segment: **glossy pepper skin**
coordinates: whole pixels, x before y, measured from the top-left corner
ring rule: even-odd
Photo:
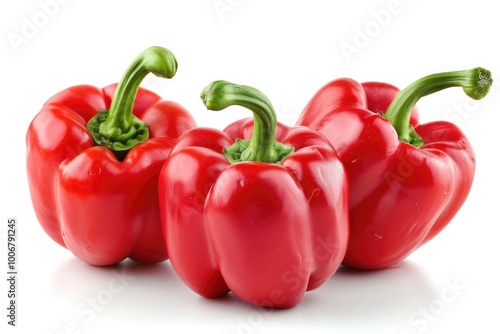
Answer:
[[[362,269],[380,269],[395,265],[435,236],[452,220],[468,196],[473,180],[476,162],[472,146],[462,131],[452,123],[441,121],[419,124],[416,108],[412,110],[419,98],[446,88],[460,86],[471,98],[480,99],[487,94],[492,81],[490,72],[481,68],[476,68],[469,71],[439,73],[422,78],[399,93],[395,87],[384,83],[369,83],[361,84],[351,79],[338,79],[326,84],[310,101],[299,117],[297,124],[308,126],[323,133],[336,149],[349,175],[350,187],[350,235],[348,248],[343,264]]]
[[[241,105],[254,111],[254,119],[244,119],[231,124],[223,131],[206,128],[195,128],[182,135],[162,169],[159,182],[160,208],[165,240],[172,265],[179,276],[192,290],[205,297],[219,297],[231,291],[245,301],[259,306],[289,308],[298,304],[307,290],[315,289],[327,280],[340,266],[347,246],[348,230],[348,185],[345,170],[332,147],[322,135],[306,127],[287,127],[277,122],[271,104],[262,93],[250,87],[231,84],[223,81],[217,81],[206,87],[201,96],[208,109],[220,110],[232,105]]]
[[[27,145],[27,174],[34,211],[42,227],[50,237],[85,262],[99,266],[115,264],[128,257],[137,261],[151,263],[168,259],[163,241],[159,215],[157,182],[160,170],[180,134],[196,125],[189,113],[178,104],[162,99],[153,92],[138,87],[145,75],[150,72],[160,76],[171,77],[175,74],[177,63],[170,51],[155,46],[146,50],[135,60],[118,86],[114,84],[103,88],[86,85],[74,86],[60,92],[48,100],[30,124],[26,137]],[[99,133],[99,123],[109,127],[113,135],[107,136]],[[110,127],[104,120],[113,122]]]

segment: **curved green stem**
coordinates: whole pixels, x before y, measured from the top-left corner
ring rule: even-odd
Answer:
[[[118,85],[115,91],[109,110],[102,110],[87,123],[87,127],[91,133],[96,144],[106,147],[115,152],[126,152],[135,146],[145,141],[149,138],[149,132],[147,124],[143,122],[133,115],[133,108],[139,87],[142,81],[148,73],[152,73],[159,77],[172,78],[175,74],[177,70],[177,61],[173,54],[167,49],[160,47],[150,47],[142,52],[131,64],[126,71]]]
[[[418,100],[422,97],[450,87],[462,87],[465,93],[470,97],[477,100],[481,99],[487,95],[490,89],[492,82],[491,72],[483,68],[478,67],[469,70],[439,73],[430,75],[422,78],[416,81],[401,91],[393,101],[385,113],[384,117],[392,123],[398,134],[400,140],[418,147],[423,146],[423,141],[410,124],[410,120],[411,112]]]
[[[266,96],[260,91],[252,87],[233,84],[226,81],[214,81],[202,91],[201,96],[203,102],[208,109],[218,111],[233,105],[238,105],[247,108],[253,112],[254,122],[254,127],[252,137],[250,140],[237,139],[233,145],[225,149],[224,153],[230,162],[234,163],[242,161],[253,161],[271,163],[279,163],[287,156],[293,152],[294,148],[282,144],[274,140],[277,123],[277,118],[273,106]]]

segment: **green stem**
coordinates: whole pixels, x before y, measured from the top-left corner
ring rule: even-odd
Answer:
[[[287,156],[293,152],[294,148],[280,143],[274,140],[277,123],[277,117],[271,103],[265,95],[257,89],[247,86],[233,84],[226,81],[214,81],[202,91],[201,96],[203,102],[208,109],[218,111],[233,105],[238,105],[247,108],[253,112],[254,122],[254,127],[252,137],[250,140],[237,139],[235,143],[223,152],[230,162],[234,163],[244,161],[251,161],[271,163],[279,163]]]
[[[150,47],[142,52],[131,64],[126,71],[118,85],[115,91],[109,110],[102,110],[87,123],[87,127],[91,133],[96,144],[106,147],[121,156],[132,148],[148,139],[149,135],[148,125],[133,115],[133,110],[134,104],[140,84],[148,73],[152,73],[159,77],[171,78],[175,75],[177,68],[177,62],[173,54],[167,49],[160,47]]]
[[[422,78],[416,81],[401,91],[393,101],[385,113],[384,117],[390,121],[396,130],[400,140],[418,147],[423,146],[423,141],[410,124],[410,118],[412,109],[420,98],[447,88],[454,87],[462,87],[465,93],[470,97],[476,100],[481,99],[487,95],[490,89],[492,82],[491,72],[483,68],[478,67],[469,70],[439,73],[430,75]]]

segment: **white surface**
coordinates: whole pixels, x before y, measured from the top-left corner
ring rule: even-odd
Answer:
[[[282,122],[292,124],[313,93],[329,80],[346,75],[360,81],[374,80],[390,82],[402,88],[425,74],[483,66],[500,78],[498,36],[500,21],[492,1],[379,0],[375,1],[297,1],[232,0],[170,1],[24,0],[0,3],[2,122],[1,245],[2,273],[6,275],[7,255],[5,238],[7,219],[15,216],[18,221],[18,303],[16,328],[7,325],[7,281],[1,284],[1,332],[46,333],[101,333],[133,330],[176,333],[194,328],[213,333],[296,333],[409,333],[498,332],[499,276],[496,269],[500,252],[498,203],[499,194],[497,127],[500,122],[498,84],[485,100],[472,103],[456,88],[420,100],[421,122],[442,119],[459,123],[477,151],[477,173],[471,194],[460,212],[444,232],[395,269],[364,273],[341,270],[319,289],[308,294],[299,306],[287,311],[266,311],[246,304],[233,297],[216,300],[201,299],[182,284],[168,262],[153,266],[141,266],[128,263],[105,269],[87,266],[49,239],[38,224],[31,207],[25,173],[25,133],[30,121],[49,97],[68,86],[83,83],[101,86],[118,81],[129,62],[143,49],[152,45],[162,45],[172,50],[179,61],[179,71],[173,80],[147,79],[143,85],[166,98],[179,102],[192,111],[199,124],[221,128],[233,121],[250,114],[237,109],[218,113],[206,111],[198,97],[203,87],[213,80],[222,79],[254,86],[269,95]],[[349,45],[357,51],[348,56],[341,50]]]

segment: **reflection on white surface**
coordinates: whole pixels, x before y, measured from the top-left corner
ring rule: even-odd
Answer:
[[[66,306],[60,317],[53,317],[47,329],[55,333],[67,328],[85,333],[110,326],[119,320],[119,326],[124,328],[135,327],[145,329],[149,326],[171,328],[189,325],[203,327],[205,331],[217,333],[259,333],[263,330],[285,330],[289,332],[306,328],[320,330],[343,329],[344,333],[353,333],[373,328],[372,333],[399,333],[406,330],[419,331],[424,325],[419,319],[419,310],[428,307],[443,292],[441,284],[430,279],[418,265],[410,261],[403,262],[399,267],[377,271],[357,271],[342,267],[331,279],[318,289],[307,293],[301,304],[289,310],[278,310],[259,308],[246,303],[230,293],[227,297],[216,299],[205,299],[192,292],[179,280],[168,261],[157,265],[141,265],[131,261],[111,267],[92,267],[75,258],[70,258],[59,265],[54,272],[50,282],[50,293],[53,297],[52,304]]]

